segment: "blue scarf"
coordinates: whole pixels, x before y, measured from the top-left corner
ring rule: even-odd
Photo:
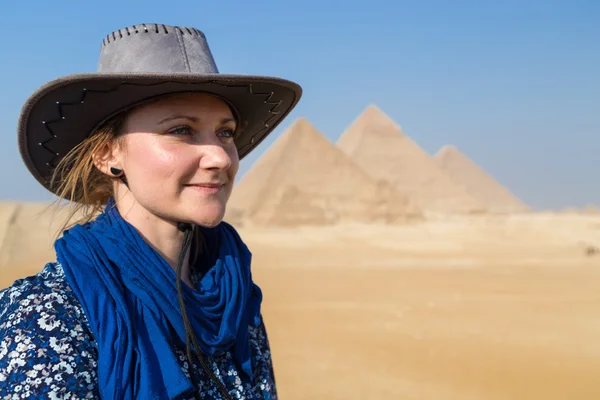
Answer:
[[[62,265],[67,280],[82,305],[98,346],[98,385],[101,397],[108,399],[170,399],[193,393],[193,383],[185,377],[177,357],[172,350],[173,345],[185,350],[185,330],[178,302],[175,272],[159,253],[146,243],[136,229],[122,218],[111,198],[103,213],[92,222],[69,229],[55,243],[57,259]],[[248,327],[259,323],[262,294],[260,288],[253,283],[250,268],[251,254],[233,227],[222,221],[216,228],[200,228],[209,247],[218,249],[196,291],[182,284],[187,312],[203,354],[214,356],[230,350],[237,366],[251,378],[252,370],[248,333]]]

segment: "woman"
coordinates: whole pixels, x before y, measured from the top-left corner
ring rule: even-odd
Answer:
[[[0,293],[0,398],[206,399],[243,398],[277,398],[267,335],[260,311],[262,297],[250,274],[250,253],[232,226],[222,221],[240,161],[276,127],[300,100],[301,88],[292,82],[276,78],[219,74],[205,38],[198,29],[145,23],[115,31],[103,39],[98,73],[71,75],[51,82],[37,90],[23,106],[18,129],[20,152],[29,170],[43,186],[74,206],[72,214],[82,217],[55,242],[57,261],[47,264],[39,274],[18,281]]]

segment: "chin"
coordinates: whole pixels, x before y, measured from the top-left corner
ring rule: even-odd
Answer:
[[[226,202],[221,199],[210,198],[199,201],[196,199],[174,206],[179,209],[175,214],[171,214],[171,219],[189,223],[209,228],[212,228],[220,224],[224,219],[226,208]]]
[[[204,220],[195,222],[197,225],[208,228],[213,228],[220,224],[223,220],[223,218],[219,218],[217,219]]]
[[[225,212],[224,208],[220,209],[207,209],[203,210],[202,215],[194,215],[191,219],[193,223],[202,226],[209,228],[212,228],[216,226],[221,223],[224,217]]]

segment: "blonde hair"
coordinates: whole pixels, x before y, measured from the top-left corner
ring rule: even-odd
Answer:
[[[60,161],[54,170],[50,180],[49,188],[59,197],[54,204],[56,213],[65,208],[63,201],[68,201],[67,216],[61,223],[57,236],[65,230],[75,225],[89,222],[100,212],[114,193],[114,178],[107,175],[99,170],[94,163],[94,156],[101,152],[106,151],[107,147],[112,145],[119,139],[126,116],[123,112],[111,118],[98,127],[85,139],[71,150]]]

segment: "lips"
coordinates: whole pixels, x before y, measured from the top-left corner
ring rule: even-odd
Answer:
[[[220,187],[224,186],[224,183],[200,183],[196,184],[189,184],[186,186],[192,186],[205,187],[209,187],[213,188]]]
[[[189,184],[184,186],[191,188],[189,189],[192,189],[203,193],[212,194],[217,193],[222,190],[225,185],[224,183],[200,183],[196,184]]]

